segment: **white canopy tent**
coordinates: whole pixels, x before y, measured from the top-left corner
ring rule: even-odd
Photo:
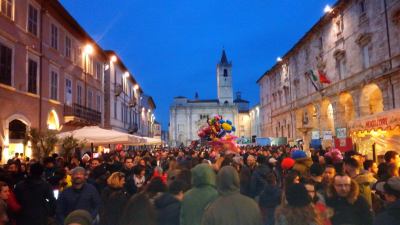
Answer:
[[[144,137],[144,138],[146,141],[145,145],[160,145],[162,144],[162,140],[158,138],[156,138]]]
[[[118,144],[132,145],[136,145],[145,144],[146,142],[145,138],[113,130],[104,129],[97,126],[87,126],[82,128],[71,131],[61,133],[56,136],[60,139],[73,135],[72,136],[75,138],[82,141],[86,141],[87,143],[91,143],[94,145]]]

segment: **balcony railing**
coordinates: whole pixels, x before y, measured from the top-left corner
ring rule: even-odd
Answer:
[[[101,122],[101,112],[82,106],[78,104],[75,103],[71,106],[65,105],[64,108],[64,116],[72,116],[77,117],[80,119],[81,119],[90,124],[100,124]]]

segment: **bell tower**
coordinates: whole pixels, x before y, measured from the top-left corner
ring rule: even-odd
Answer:
[[[218,99],[221,105],[222,104],[233,104],[233,98],[232,77],[232,63],[228,61],[225,51],[226,50],[223,50],[220,62],[217,65],[217,85]]]

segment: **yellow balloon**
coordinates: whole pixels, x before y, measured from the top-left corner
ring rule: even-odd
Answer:
[[[232,130],[232,126],[231,125],[227,123],[223,123],[222,126],[222,128],[226,131],[231,131]]]

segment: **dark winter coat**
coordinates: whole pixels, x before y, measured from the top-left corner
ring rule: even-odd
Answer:
[[[70,187],[61,192],[57,201],[57,205],[56,214],[58,221],[61,225],[66,216],[73,211],[78,209],[82,209],[87,211],[91,214],[94,219],[97,215],[101,206],[101,200],[99,195],[96,189],[93,185],[86,183],[81,189],[77,189]]]
[[[253,173],[252,172],[250,187],[251,197],[253,197],[253,198],[259,195],[266,185],[267,183],[265,177],[266,179],[266,176],[271,170],[269,166],[264,164],[260,164],[262,165],[257,166]]]
[[[101,225],[119,225],[122,214],[126,204],[129,199],[128,195],[124,189],[120,188],[121,189],[112,188],[108,186],[103,191],[101,196],[102,202],[102,206],[100,210],[100,219]]]
[[[184,196],[181,207],[181,216],[180,225],[200,225],[206,206],[215,199],[217,198],[218,194],[215,188],[216,184],[216,178],[215,173],[211,167],[207,164],[200,164],[191,169],[192,179],[192,183],[193,187],[184,194]]]
[[[219,172],[217,178],[217,188],[219,193],[219,197],[207,207],[202,220],[202,225],[262,225],[262,220],[260,210],[256,202],[252,199],[239,193],[239,176],[236,170],[231,166],[223,166]]]
[[[334,211],[334,215],[331,219],[333,225],[351,224],[354,225],[372,225],[372,213],[368,204],[366,200],[362,196],[358,196],[358,197],[353,204],[350,204],[346,198],[335,196],[337,197],[327,198],[326,200],[327,206],[331,207]]]
[[[251,197],[251,188],[250,190],[251,183],[251,179],[253,171],[254,170],[245,165],[241,168],[240,175],[240,193],[247,196]]]
[[[282,192],[280,188],[276,186],[268,185],[267,185],[261,193],[259,197],[259,204],[263,218],[264,224],[267,225],[273,225],[274,223],[274,219],[275,211],[276,207],[280,205],[282,197]]]
[[[180,223],[180,216],[181,202],[172,195],[173,194],[167,193],[165,193],[155,200],[154,204],[157,211],[157,224],[160,225],[179,225]]]
[[[56,201],[53,194],[51,186],[45,181],[39,178],[27,178],[27,179],[17,184],[14,192],[18,202],[20,203],[21,207],[20,213],[17,216],[17,225],[41,225],[46,224],[48,217],[54,216]]]
[[[376,225],[395,225],[399,224],[400,218],[400,199],[395,202],[391,204],[381,213],[377,215],[375,219],[373,224]]]

